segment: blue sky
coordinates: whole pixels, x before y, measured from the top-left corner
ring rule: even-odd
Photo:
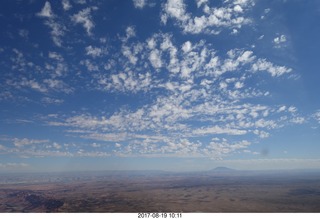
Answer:
[[[320,2],[315,0],[270,1],[240,0],[209,1],[205,0],[174,0],[156,1],[152,0],[100,1],[81,0],[31,1],[3,1],[0,11],[0,81],[0,172],[25,171],[112,170],[128,169],[193,170],[204,170],[222,166],[244,169],[320,168],[320,127],[319,75]]]

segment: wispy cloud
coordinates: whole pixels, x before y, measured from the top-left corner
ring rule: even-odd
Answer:
[[[51,37],[56,46],[62,47],[62,41],[61,37],[65,35],[66,28],[64,25],[57,21],[58,17],[55,15],[54,14],[51,7],[51,4],[47,1],[44,6],[40,12],[36,14],[38,16],[45,19],[45,25],[47,25],[51,30],[50,35],[51,33]]]
[[[20,169],[29,167],[30,165],[26,163],[0,163],[0,169],[6,169],[10,170],[15,169]]]
[[[49,140],[45,140],[31,139],[25,138],[21,139],[15,138],[14,137],[13,142],[16,147],[22,147],[27,145],[40,144],[49,142]]]

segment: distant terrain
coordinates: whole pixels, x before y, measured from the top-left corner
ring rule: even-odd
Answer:
[[[219,167],[209,171],[203,172],[179,173],[156,171],[120,171],[65,173],[40,174],[0,174],[0,212],[209,212],[320,212],[320,171],[239,171],[223,167]]]

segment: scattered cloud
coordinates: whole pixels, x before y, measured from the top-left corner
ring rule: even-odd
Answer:
[[[303,117],[294,117],[296,118],[292,118],[291,121],[293,123],[298,124],[302,124],[306,122],[306,119]]]
[[[52,11],[50,2],[46,1],[44,6],[38,14],[37,12],[37,16],[42,17],[48,18],[52,18],[54,15]]]
[[[22,139],[14,138],[13,141],[14,146],[18,147],[22,147],[28,145],[40,144],[49,142],[49,140],[44,140],[30,139],[24,138]]]
[[[54,104],[58,105],[63,103],[65,101],[61,99],[57,99],[48,97],[45,97],[41,99],[41,102],[45,104]]]
[[[251,145],[272,136],[275,130],[290,124],[302,124],[307,122],[311,117],[299,115],[297,107],[283,104],[273,105],[269,98],[273,96],[272,80],[284,79],[293,69],[284,65],[279,65],[264,57],[248,44],[230,44],[216,45],[208,38],[201,34],[219,34],[226,29],[229,38],[242,34],[242,27],[254,21],[247,14],[254,6],[254,0],[222,1],[218,4],[207,0],[195,0],[196,11],[192,14],[186,0],[166,0],[160,7],[161,25],[172,25],[184,34],[180,39],[174,32],[165,32],[166,28],[154,33],[144,32],[132,22],[127,26],[121,26],[123,34],[115,33],[114,37],[93,35],[93,30],[100,22],[94,23],[93,12],[99,8],[86,5],[89,1],[77,1],[61,0],[60,7],[56,11],[48,0],[36,15],[50,30],[50,36],[54,44],[60,48],[43,50],[42,45],[33,45],[39,55],[27,52],[20,48],[0,49],[5,56],[8,50],[11,55],[8,69],[0,95],[0,100],[8,100],[20,92],[27,96],[31,96],[47,110],[63,109],[67,94],[75,94],[80,90],[99,92],[98,96],[109,95],[120,101],[115,101],[109,111],[102,107],[101,112],[89,111],[91,107],[101,107],[75,103],[79,110],[50,114],[44,119],[48,127],[53,126],[62,131],[65,136],[81,141],[85,140],[86,145],[76,144],[65,144],[47,140],[16,138],[12,140],[12,148],[0,146],[0,151],[35,156],[78,156],[101,157],[113,155],[124,156],[161,156],[206,157],[220,159],[227,155],[242,152],[249,154],[258,153],[251,150]],[[74,38],[74,43],[66,41],[77,26],[83,27],[89,38]],[[272,46],[279,47],[287,44],[288,36],[279,34],[268,42]],[[259,76],[256,72],[266,72],[272,76],[264,81],[269,87],[254,83]],[[142,9],[151,4],[149,0],[132,0],[135,8]],[[27,40],[33,34],[30,30],[22,29],[15,33]],[[312,117],[320,123],[320,112],[315,112]],[[260,34],[253,37],[263,43],[265,36]],[[66,14],[62,19],[58,15],[59,10]],[[268,8],[263,16],[270,12]],[[34,55],[39,59],[29,58]]]
[[[72,6],[69,0],[62,0],[62,5],[64,10],[67,11],[71,9],[72,7]]]
[[[279,36],[274,38],[273,41],[275,47],[277,48],[281,48],[287,40],[287,37],[285,35],[281,35]]]
[[[229,128],[222,128],[218,126],[214,126],[212,127],[206,128],[202,128],[194,130],[193,133],[193,134],[198,135],[218,134],[236,135],[243,135],[247,133],[247,131],[246,130],[242,130]]]
[[[75,14],[71,16],[71,19],[75,24],[79,24],[83,25],[84,28],[89,36],[93,35],[92,34],[92,30],[95,26],[95,25],[92,19],[91,13],[92,11],[98,9],[95,7],[91,7],[84,9]]]
[[[29,34],[30,32],[26,29],[20,29],[19,31],[19,35],[23,38],[28,39],[29,38]]]
[[[54,15],[54,14],[51,8],[51,4],[47,1],[44,6],[40,12],[36,14],[38,16],[45,19],[45,25],[47,25],[51,30],[50,35],[51,33],[51,37],[56,46],[61,47],[62,45],[62,41],[61,37],[65,35],[66,27],[59,22],[57,21],[58,17]]]
[[[145,7],[147,3],[147,0],[133,0],[134,7],[140,9],[141,9]]]
[[[0,163],[0,169],[10,169],[8,170],[17,169],[25,168],[29,167],[29,164],[25,163]]]
[[[261,71],[265,71],[269,73],[274,77],[277,77],[287,73],[289,73],[293,70],[290,68],[288,68],[284,66],[277,66],[270,62],[265,60],[266,59],[258,59],[257,62],[252,65],[252,71],[254,72]]]
[[[320,110],[317,111],[317,112],[312,115],[314,119],[315,119],[319,122],[317,123],[320,123]]]
[[[99,57],[103,54],[103,50],[101,48],[95,47],[94,47],[90,45],[91,46],[87,46],[85,49],[86,51],[86,55],[92,56],[93,58],[98,57]]]
[[[169,19],[173,20],[174,24],[178,26],[182,29],[184,33],[199,34],[199,33],[218,34],[221,32],[222,28],[240,28],[244,25],[251,23],[251,19],[244,17],[243,12],[251,8],[255,4],[251,1],[233,1],[235,2],[224,1],[223,5],[219,8],[215,7],[210,7],[210,1],[197,1],[198,8],[202,7],[203,13],[201,16],[194,16],[190,13],[186,11],[186,5],[184,0],[168,0],[163,6],[161,17],[162,24],[167,24]]]

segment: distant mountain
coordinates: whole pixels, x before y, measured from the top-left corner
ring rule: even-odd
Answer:
[[[213,169],[210,171],[219,172],[232,172],[237,170],[226,167],[217,167]]]

